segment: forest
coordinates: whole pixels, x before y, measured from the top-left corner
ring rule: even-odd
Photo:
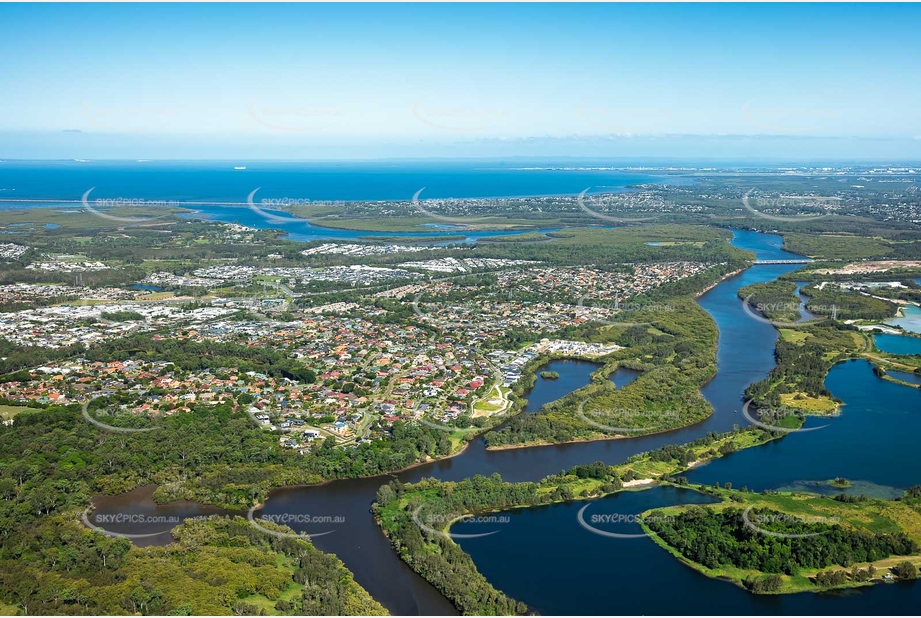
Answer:
[[[921,548],[903,532],[883,533],[850,529],[835,523],[816,522],[766,509],[751,509],[747,515],[750,521],[757,521],[757,527],[784,535],[813,535],[793,538],[765,534],[746,524],[740,508],[713,509],[705,506],[690,506],[677,516],[646,518],[647,525],[668,545],[693,562],[714,570],[728,566],[741,569],[793,576],[805,569],[823,569],[833,566],[849,567],[856,563],[871,562],[894,555],[905,556],[918,553]]]
[[[167,546],[139,548],[125,538],[113,539],[86,529],[72,517],[61,514],[47,517],[14,538],[5,537],[0,556],[0,586],[6,602],[18,604],[26,614],[165,615],[387,615],[387,611],[360,587],[338,558],[315,549],[307,540],[266,535],[244,519],[213,516],[207,520],[189,520],[172,530],[175,541]]]
[[[710,316],[689,297],[673,297],[658,302],[660,307],[668,307],[668,311],[631,311],[623,320],[649,322],[628,327],[604,326],[583,328],[582,336],[588,340],[613,342],[626,347],[602,359],[608,363],[607,371],[595,376],[592,383],[533,413],[517,415],[499,429],[485,434],[487,447],[551,443],[612,437],[616,432],[599,426],[630,429],[630,435],[638,435],[685,425],[706,418],[713,410],[700,393],[698,388],[715,374],[716,328]],[[641,370],[643,374],[635,381],[619,390],[605,377],[619,365]]]

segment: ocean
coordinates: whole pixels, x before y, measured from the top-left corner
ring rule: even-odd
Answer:
[[[301,204],[310,201],[358,201],[409,200],[418,190],[425,188],[421,198],[473,198],[557,195],[575,195],[589,187],[592,192],[610,192],[641,183],[687,183],[689,179],[665,174],[598,169],[612,164],[583,162],[554,165],[516,160],[512,162],[338,162],[334,163],[213,161],[0,161],[0,202],[11,208],[10,202],[18,200],[43,200],[32,203],[40,207],[44,200],[77,201],[92,187],[92,199],[128,198],[201,202],[243,203],[251,191],[259,187],[258,198],[299,200]]]

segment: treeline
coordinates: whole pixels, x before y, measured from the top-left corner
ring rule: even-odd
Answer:
[[[433,479],[408,486],[394,481],[380,489],[373,509],[380,524],[401,558],[416,572],[433,585],[465,615],[522,615],[527,613],[527,606],[496,590],[476,568],[471,557],[448,537],[423,530],[413,521],[413,512],[423,504],[417,496],[405,505],[401,504],[406,492],[433,489],[437,492],[438,500],[426,501],[423,514],[415,514],[423,521],[438,522],[431,525],[432,529],[444,529],[444,523],[452,517],[486,505],[490,508],[499,508],[532,503],[537,500],[537,485],[532,483],[505,484],[496,473],[490,478],[478,476],[455,483],[442,483]]]
[[[856,328],[842,323],[830,321],[802,328],[801,332],[807,333],[807,338],[798,343],[782,337],[777,340],[775,350],[776,366],[765,379],[749,386],[746,390],[745,396],[759,406],[767,406],[778,407],[782,405],[780,394],[801,393],[813,397],[832,397],[825,385],[825,378],[833,365],[858,349],[852,334],[857,332]]]
[[[187,371],[231,367],[240,372],[254,371],[277,377],[311,383],[317,381],[315,372],[294,359],[290,358],[283,352],[273,348],[252,346],[235,343],[199,342],[171,338],[153,339],[150,334],[141,334],[98,343],[81,355],[89,360],[105,362],[129,358],[153,361],[167,359],[180,369]]]
[[[275,487],[315,483],[332,478],[364,476],[396,470],[450,452],[451,444],[445,432],[428,427],[395,423],[391,439],[362,445],[353,449],[335,449],[328,443],[303,455],[278,447],[277,436],[255,425],[240,407],[224,404],[213,406],[194,406],[190,412],[159,419],[157,431],[129,434],[111,434],[84,421],[77,405],[19,412],[11,426],[0,426],[0,564],[0,571],[15,573],[24,555],[36,553],[29,548],[38,530],[44,531],[46,569],[52,571],[70,563],[75,552],[111,557],[105,537],[90,535],[85,550],[74,546],[74,529],[54,523],[62,518],[72,522],[96,493],[117,494],[151,482],[159,485],[154,499],[163,502],[186,498],[237,509],[246,509]],[[45,604],[53,595],[47,579],[36,576],[0,586],[0,599],[24,606],[38,598]],[[331,609],[323,610],[317,603],[331,597],[322,592],[306,614],[340,613]],[[39,613],[78,612],[46,603]],[[23,588],[16,598],[10,596],[24,581],[39,582],[37,588]],[[142,609],[124,608],[119,612],[85,609],[81,613],[133,613]],[[229,613],[209,610],[200,613]],[[149,613],[165,613],[159,608]]]
[[[800,518],[767,509],[753,509],[748,513],[749,521],[759,522],[754,525],[772,532],[789,535],[813,535],[794,538],[773,536],[759,532],[744,522],[742,509],[732,508],[717,510],[706,507],[694,506],[674,517],[656,517],[654,512],[646,521],[648,525],[664,542],[690,560],[711,569],[728,567],[794,576],[804,569],[819,569],[834,565],[848,567],[855,563],[874,561],[893,555],[910,555],[921,551],[918,545],[902,532],[893,534],[847,529],[837,524],[811,523]]]
[[[806,306],[811,313],[822,316],[833,316],[840,320],[857,319],[881,320],[895,317],[898,306],[894,303],[864,295],[857,292],[846,292],[830,288],[820,289],[814,285],[803,289],[803,294],[811,297]]]
[[[176,541],[168,546],[140,548],[123,538],[113,539],[88,530],[71,517],[57,516],[46,519],[0,551],[0,596],[27,614],[152,615],[266,615],[266,605],[277,615],[387,615],[386,610],[355,582],[351,572],[334,556],[320,552],[304,539],[269,536],[241,518],[212,517],[207,520],[189,520],[172,530]]]
[[[556,443],[574,440],[595,439],[613,435],[619,432],[601,427],[629,429],[629,435],[639,435],[686,425],[704,419],[713,411],[698,388],[715,374],[716,327],[709,315],[690,298],[679,297],[661,301],[646,310],[632,311],[617,319],[638,323],[630,327],[584,326],[581,333],[589,341],[612,341],[626,348],[608,356],[609,362],[643,368],[644,374],[620,391],[605,378],[593,380],[591,384],[545,406],[539,412],[515,415],[498,430],[487,433],[485,437],[488,447],[542,443]]]
[[[753,284],[740,288],[737,293],[739,298],[746,302],[751,310],[760,313],[769,320],[788,322],[797,322],[803,317],[799,309],[799,299],[796,294],[797,285],[794,281],[778,280]]]

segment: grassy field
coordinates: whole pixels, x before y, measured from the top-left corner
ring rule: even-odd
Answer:
[[[781,394],[780,398],[783,405],[801,410],[809,414],[821,415],[834,414],[839,411],[839,405],[830,397],[825,396],[821,397],[814,397],[801,393],[791,393],[789,394]]]
[[[25,406],[0,405],[0,419],[5,421],[11,419],[18,414],[25,411],[36,411],[39,409]]]
[[[34,207],[12,210],[0,210],[0,229],[10,228],[12,230],[19,228],[24,232],[32,228],[38,231],[48,225],[72,229],[99,228],[112,228],[123,227],[125,223],[102,218],[84,210],[81,204],[67,204],[56,208]],[[153,224],[174,221],[173,215],[187,211],[181,208],[149,206],[151,207],[142,207],[99,208],[100,212],[126,218],[165,217]]]
[[[784,493],[768,495],[692,486],[692,488],[721,496],[725,502],[705,507],[717,511],[731,508],[742,509],[748,508],[765,509],[793,516],[803,521],[831,522],[853,530],[865,530],[879,534],[903,532],[916,542],[921,543],[921,513],[907,502],[892,500],[867,500],[862,502],[846,503],[818,495]],[[740,586],[749,578],[762,575],[761,571],[742,569],[728,566],[712,569],[689,560],[665,542],[643,522],[642,527],[654,541],[685,564],[712,578],[726,579]],[[821,570],[827,570],[831,565],[821,569],[803,569],[794,576],[782,575],[783,582],[778,594],[820,591],[811,579]],[[877,570],[876,582],[893,566],[907,558],[904,556],[892,556],[872,563]],[[657,516],[676,516],[694,507],[687,505],[654,509]],[[849,581],[844,587],[864,586],[873,583]],[[921,555],[908,557],[914,564],[921,565]],[[858,563],[856,567],[866,569],[870,563]],[[836,565],[841,569],[846,569],[844,565]],[[643,514],[649,516],[652,511]]]

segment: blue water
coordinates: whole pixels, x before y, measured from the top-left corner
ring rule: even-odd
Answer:
[[[903,307],[904,317],[887,320],[885,323],[890,325],[901,326],[904,330],[917,333],[921,333],[921,308],[913,305]]]
[[[832,394],[845,402],[840,415],[833,418],[808,417],[806,427],[826,426],[815,431],[791,433],[779,440],[718,459],[687,473],[688,480],[695,483],[709,484],[731,482],[734,488],[745,486],[754,491],[795,487],[803,481],[823,481],[840,476],[851,480],[904,489],[921,482],[921,470],[904,462],[917,451],[917,436],[921,434],[921,399],[917,390],[877,378],[868,362],[860,360],[846,362],[833,367],[826,380],[826,385]]]
[[[587,361],[566,359],[553,361],[540,367],[537,372],[537,378],[534,386],[527,395],[527,403],[523,412],[537,412],[543,405],[561,398],[576,390],[589,384],[591,380],[590,374],[601,366],[597,363]],[[559,379],[546,379],[539,376],[542,371],[553,371],[559,374]]]
[[[622,367],[617,369],[614,373],[609,376],[609,378],[615,385],[618,390],[622,389],[633,382],[642,375],[643,372]]]
[[[801,294],[802,288],[809,285],[809,282],[797,282],[795,292],[799,301],[798,309],[800,313],[800,321],[806,321],[816,319],[816,316],[807,310],[806,306],[810,299],[808,297]]]
[[[451,481],[498,472],[508,481],[534,481],[576,465],[600,460],[614,465],[637,453],[669,444],[687,443],[712,431],[724,431],[746,422],[740,412],[745,386],[765,377],[774,365],[773,350],[777,332],[769,325],[744,315],[737,293],[740,286],[772,279],[797,267],[789,265],[755,266],[715,287],[700,298],[698,304],[713,316],[720,330],[717,376],[702,391],[716,410],[713,416],[697,425],[667,433],[626,439],[493,451],[485,450],[483,440],[475,440],[458,456],[405,470],[394,475],[336,481],[316,486],[278,489],[266,500],[264,514],[307,513],[345,517],[346,522],[333,533],[313,539],[319,549],[336,554],[353,572],[357,581],[396,615],[418,614],[437,615],[453,613],[453,607],[400,560],[367,512],[379,488],[395,476],[405,483],[432,477]],[[647,539],[617,540],[594,536],[578,526],[568,504],[522,513],[476,549],[462,542],[494,586],[529,604],[542,614],[645,614],[649,615],[712,614],[913,614],[921,601],[921,585],[880,586],[846,594],[805,594],[781,597],[756,597],[728,583],[708,579],[680,563]],[[779,236],[736,231],[733,245],[755,251],[759,259],[775,259],[796,257],[781,250]],[[855,388],[870,388],[863,396],[877,406],[890,391],[875,390],[877,384],[894,389],[918,410],[917,390],[877,379],[863,364],[865,382],[855,381]],[[771,482],[770,471],[784,462],[770,456],[740,467],[738,478],[718,473],[721,482],[730,480],[737,486],[755,483],[743,477],[759,475],[763,482]],[[635,499],[674,503],[693,500],[665,489],[617,496],[614,502],[632,510],[654,502],[630,503]],[[848,434],[835,452],[842,458],[876,461],[864,446],[862,436]],[[806,461],[800,476],[782,467],[780,478],[823,480],[838,475]],[[576,372],[566,391],[587,384],[590,367]],[[558,397],[557,384],[538,384],[542,401]],[[838,423],[860,412],[860,404],[851,399]],[[914,445],[903,456],[899,467],[910,469]],[[909,421],[907,411],[881,420]],[[295,530],[321,532],[304,524],[294,524]],[[836,395],[850,397],[844,390],[829,382]],[[745,451],[719,461],[737,462]],[[902,426],[889,424],[889,431],[897,435]],[[893,482],[908,482],[905,472]],[[790,436],[780,441],[794,448]],[[561,513],[545,521],[544,513]],[[533,390],[527,397],[538,403]],[[519,522],[530,522],[516,532]]]
[[[921,599],[921,586],[913,582],[876,586],[855,591],[817,594],[777,595],[754,595],[730,583],[713,580],[682,564],[647,538],[613,538],[597,535],[579,526],[576,515],[586,502],[574,502],[505,512],[510,517],[508,523],[462,523],[452,526],[452,532],[469,535],[498,529],[495,535],[457,541],[472,557],[479,571],[494,585],[513,598],[527,602],[540,615],[840,615],[914,614]],[[591,502],[582,519],[598,529],[625,534],[641,532],[637,524],[592,524],[591,514],[621,518],[666,505],[709,502],[706,496],[671,487],[661,487],[639,492],[625,492]]]
[[[456,239],[442,244],[473,242],[480,238],[523,234],[534,230],[469,232],[452,230],[425,228],[422,225],[418,226],[426,231],[412,232],[375,232],[328,228],[313,225],[307,220],[293,218],[289,213],[261,208],[259,209],[284,219],[268,219],[261,214],[246,207],[215,205],[195,206],[195,212],[184,216],[228,223],[236,223],[258,229],[280,229],[287,233],[285,238],[293,241],[308,242],[321,239],[351,241],[362,238],[371,238],[377,236],[410,238],[451,237]],[[557,228],[541,230],[544,232],[559,231]]]
[[[921,374],[898,371],[888,370],[887,374],[892,377],[909,383],[917,385],[921,385]]]
[[[238,162],[222,161],[188,162],[61,161],[51,162],[9,161],[0,163],[0,197],[7,199],[42,199],[79,200],[85,191],[94,187],[92,198],[137,197],[147,199],[244,203],[249,193],[259,187],[258,198],[284,198],[317,201],[409,200],[418,190],[425,188],[422,198],[504,197],[576,194],[589,187],[612,192],[632,184],[657,182],[686,183],[687,179],[629,172],[590,170],[519,169],[547,165],[519,160],[512,162],[350,162],[328,163],[292,162]],[[233,170],[243,164],[246,170]]]
[[[244,206],[251,191],[259,190],[253,199],[260,208],[263,200],[276,199],[296,203],[395,200],[410,200],[417,191],[424,188],[421,198],[478,198],[553,195],[575,195],[589,187],[594,192],[613,192],[639,183],[688,183],[690,179],[672,176],[598,170],[522,169],[544,165],[522,161],[511,163],[483,162],[360,162],[322,163],[286,162],[78,162],[68,161],[42,162],[0,161],[0,208],[59,207],[78,202],[87,190],[93,190],[88,199],[140,198],[148,201],[172,200],[197,211],[196,217],[225,222],[234,222],[260,229],[283,229],[291,240],[304,242],[321,239],[346,240],[377,236],[422,237],[434,234],[456,236],[457,242],[522,233],[517,231],[466,233],[454,226],[420,226],[420,232],[398,233],[359,232],[324,228],[301,221],[268,220]],[[286,218],[291,215],[264,209]],[[246,170],[232,169],[243,164]]]
[[[921,354],[921,338],[887,334],[878,334],[873,337],[876,347],[881,351],[893,354],[910,355]]]

